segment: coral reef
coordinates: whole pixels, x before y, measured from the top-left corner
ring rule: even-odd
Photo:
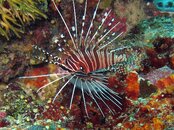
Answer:
[[[21,87],[25,90],[28,95],[33,95],[33,91],[30,90],[36,90],[48,83],[56,79],[57,78],[59,77],[55,75],[56,76],[51,76],[50,78],[46,77],[40,77],[33,79],[35,80],[31,79],[25,79],[24,77],[24,82]],[[56,71],[56,66],[54,65],[50,65],[46,67],[44,67],[34,68],[30,70],[26,73],[26,77],[28,74],[29,76],[42,75],[46,74],[53,73]],[[43,100],[47,100],[55,95],[57,87],[58,85],[59,87],[59,82],[55,83],[57,84],[53,84],[47,88],[43,89],[39,92],[38,93],[40,99]]]
[[[12,43],[14,44],[10,44],[11,42],[7,41],[5,41],[1,43],[0,52],[0,61],[1,59],[0,66],[0,81],[3,82],[8,82],[13,79],[17,76],[21,75],[25,70],[30,63],[31,65],[31,61],[33,61],[33,58],[31,58],[32,52],[32,44],[34,43],[35,39],[30,33],[28,33],[25,38],[26,39],[20,40],[22,39],[17,39],[12,42]],[[43,33],[44,33],[44,31],[40,32]],[[32,31],[33,30],[29,31],[32,32]],[[37,31],[37,28],[36,29]]]
[[[148,43],[152,43],[153,41],[154,40],[159,37],[162,38],[168,37],[169,38],[173,38],[174,36],[173,32],[174,26],[173,17],[161,17],[157,16],[159,17],[153,17],[149,19],[144,20],[138,24],[138,25],[140,29],[141,30],[142,30],[144,41]]]
[[[27,57],[25,57],[25,56],[20,53],[22,52],[16,51],[10,51],[15,48],[11,48],[11,49],[1,52],[0,57],[1,62],[0,63],[0,81],[3,82],[7,82],[11,79],[12,79],[18,75],[23,73],[23,72],[28,61]]]
[[[50,26],[51,23],[44,23],[39,26],[33,29],[26,33],[26,35],[23,40],[19,39],[15,40],[13,40],[13,44],[9,44],[9,41],[3,41],[5,42],[1,43],[0,52],[0,61],[1,59],[0,66],[0,81],[3,82],[8,82],[17,76],[23,74],[25,70],[25,69],[29,67],[28,65],[37,65],[42,64],[42,61],[36,60],[33,55],[35,55],[35,53],[33,50],[33,44],[37,45],[41,45],[42,44],[44,46],[46,42],[52,41],[50,39],[50,34],[51,36],[50,29],[51,31],[53,27]],[[37,51],[36,53],[39,55],[39,54]],[[41,26],[44,26],[42,29]]]
[[[32,23],[30,22],[34,21],[39,18],[42,17],[46,18],[47,16],[43,13],[42,13],[38,7],[39,3],[47,4],[46,3],[48,2],[45,0],[35,0],[37,1],[29,0],[24,0],[26,1],[20,0],[0,0],[0,17],[1,15],[0,22],[0,35],[4,36],[5,38],[9,40],[11,36],[12,33],[16,35],[17,37],[21,37],[20,34],[23,33],[24,33],[24,25],[27,24]]]
[[[118,68],[121,72],[114,71],[108,75],[108,87],[120,94],[122,106],[122,110],[115,108],[110,100],[102,99],[109,104],[111,109],[114,109],[114,116],[109,110],[97,97],[96,99],[105,114],[104,118],[100,112],[89,93],[85,93],[86,105],[90,118],[87,118],[84,106],[83,98],[80,90],[77,89],[75,92],[71,110],[69,108],[71,94],[74,86],[70,83],[59,96],[55,102],[51,102],[58,89],[62,86],[63,82],[57,82],[39,91],[36,91],[46,84],[51,82],[60,77],[58,76],[27,78],[23,77],[30,76],[43,75],[57,73],[62,73],[66,72],[55,65],[44,63],[33,57],[36,55],[46,60],[47,56],[32,48],[33,45],[38,45],[47,50],[59,56],[62,53],[55,51],[60,49],[55,41],[59,39],[63,41],[57,34],[66,30],[60,21],[54,8],[51,2],[48,6],[53,12],[49,21],[40,21],[39,25],[29,30],[23,39],[13,40],[9,42],[4,42],[0,48],[0,129],[26,129],[30,130],[37,129],[48,129],[52,130],[64,128],[76,129],[116,129],[125,130],[129,129],[134,130],[169,130],[174,128],[174,58],[173,17],[155,17],[141,21],[142,19],[146,18],[143,8],[144,4],[137,0],[117,0],[114,5],[118,16],[124,16],[121,20],[124,24],[127,20],[130,27],[120,25],[120,28],[124,28],[124,32],[129,31],[122,40],[114,46],[131,46],[131,50],[127,50],[127,54],[132,55],[132,58],[136,59],[132,64],[131,59],[129,65],[122,63],[113,67]],[[36,0],[38,1],[28,0],[24,1],[20,0],[0,0],[0,8],[5,9],[0,11],[0,13],[5,10],[8,15],[4,14],[1,21],[10,23],[9,28],[4,24],[0,25],[0,33],[9,39],[12,33],[20,36],[25,24],[29,24],[35,19],[46,16],[38,10],[47,10],[47,5],[46,0]],[[73,20],[71,15],[72,11],[70,0],[56,0],[57,4],[66,18],[69,26]],[[100,14],[97,16],[98,22],[101,22],[102,10],[107,7],[111,6],[112,1],[103,0],[100,6]],[[25,14],[20,11],[15,9],[21,6],[15,6],[16,1],[23,4]],[[89,8],[94,6],[98,0],[89,0]],[[81,4],[84,4],[85,0],[78,0],[78,5],[77,9],[82,9]],[[27,14],[26,9],[35,9],[36,13],[30,15],[30,10]],[[107,27],[108,23],[112,17],[116,18],[111,12],[112,16],[103,25]],[[32,2],[33,6],[27,8],[26,2]],[[71,41],[66,42],[71,46]],[[9,5],[14,2],[13,6]],[[91,14],[91,10],[87,13]],[[132,52],[135,52],[133,56]]]
[[[153,67],[158,68],[162,67],[166,65],[171,67],[172,69],[173,67],[173,53],[174,49],[173,42],[173,38],[167,37],[162,38],[158,37],[160,38],[154,39],[152,43],[148,43],[151,44],[152,44],[153,47],[151,48],[146,48],[146,52],[148,56],[149,63],[148,63],[149,65],[145,67],[146,69],[150,68],[149,69]]]
[[[150,81],[151,84],[156,85],[157,81],[162,78],[165,78],[172,74],[174,71],[168,67],[166,66],[163,67],[158,69],[156,69],[151,71],[144,75],[142,75],[140,76],[149,81]]]
[[[138,74],[136,72],[133,72],[129,73],[129,74],[126,79],[126,81],[127,85],[125,89],[126,93],[126,94],[129,98],[134,100],[138,99],[140,91],[139,93],[139,87]]]
[[[142,0],[130,0],[124,1],[120,0],[116,0],[114,4],[115,8],[115,10],[116,14],[120,17],[125,17],[127,19],[128,29],[129,30],[139,23],[140,21],[145,19],[146,18],[146,14],[144,12],[144,7],[143,3],[144,4]]]
[[[100,128],[125,129],[159,129],[161,130],[173,127],[174,116],[173,114],[173,107],[174,103],[172,99],[174,98],[173,94],[174,90],[171,81],[171,78],[173,82],[173,73],[166,78],[159,78],[157,82],[160,82],[160,84],[156,83],[156,90],[147,96],[142,98],[141,96],[137,98],[137,94],[142,93],[146,91],[140,92],[138,86],[134,92],[138,93],[130,96],[130,92],[129,88],[124,90],[127,91],[127,98],[124,102],[128,105],[123,111],[118,114],[114,115],[109,115],[104,118],[102,118],[95,105],[92,103],[90,98],[87,98],[87,102],[89,102],[92,106],[88,109],[90,109],[91,118],[85,118],[84,114],[85,114],[84,110],[83,105],[80,100],[81,100],[80,92],[76,92],[75,101],[72,106],[71,112],[65,104],[69,99],[67,95],[70,90],[68,90],[62,94],[62,99],[51,104],[51,99],[47,100],[46,104],[42,102],[39,103],[38,101],[27,95],[18,88],[14,89],[14,86],[9,86],[8,90],[13,88],[13,90],[6,92],[6,103],[8,103],[5,108],[1,109],[1,116],[2,120],[0,121],[1,127],[8,126],[9,124],[13,125],[13,128],[24,128],[23,125],[25,125],[25,128],[36,128],[40,127],[45,128],[60,128],[64,127],[73,128],[89,128],[93,129]],[[129,81],[131,80],[137,84],[137,75],[131,72],[126,79],[125,83],[129,84]],[[141,86],[143,84],[139,83],[139,87],[149,87],[148,84]],[[166,83],[165,86],[161,87],[161,82]],[[29,125],[31,121],[34,122],[33,126]],[[129,79],[133,74],[135,79]],[[18,93],[17,89],[18,89],[22,92]],[[19,106],[21,111],[17,111]],[[13,97],[15,100],[8,99]],[[24,117],[20,117],[20,115],[25,115]],[[11,107],[7,107],[8,105],[12,105]],[[21,125],[16,126],[16,123]],[[108,111],[107,108],[103,110]],[[159,74],[164,72],[160,71]],[[11,100],[14,103],[10,103]],[[11,117],[8,115],[14,115]],[[5,109],[6,113],[3,112]],[[154,76],[157,74],[155,72]]]

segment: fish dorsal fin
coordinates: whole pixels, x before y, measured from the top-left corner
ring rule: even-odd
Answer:
[[[106,9],[106,11],[100,15],[98,15],[100,0],[97,1],[95,8],[93,8],[92,15],[91,14],[90,16],[91,12],[88,6],[89,6],[89,2],[90,1],[86,0],[85,1],[83,5],[83,11],[84,9],[82,16],[79,16],[80,12],[79,13],[79,8],[76,4],[75,0],[72,0],[73,20],[74,18],[72,26],[68,27],[68,26],[62,14],[56,5],[54,0],[52,0],[53,3],[65,26],[68,33],[73,44],[73,48],[71,47],[74,51],[78,51],[78,49],[81,49],[85,47],[85,49],[96,48],[99,50],[101,50],[106,47],[107,47],[111,44],[117,39],[124,34],[126,26],[126,22],[122,19],[120,19],[116,17],[114,12],[110,9]]]
[[[77,48],[77,46],[72,35],[68,26],[65,20],[57,6],[54,0],[52,0],[53,3],[55,7],[63,22],[66,28],[66,30],[67,30],[70,37],[72,41],[74,48]]]

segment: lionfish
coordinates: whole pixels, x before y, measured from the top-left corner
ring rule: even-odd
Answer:
[[[68,40],[63,33],[59,36],[65,44],[67,49],[63,48],[59,48],[59,51],[64,51],[62,57],[56,56],[41,48],[35,45],[34,48],[40,51],[50,58],[44,59],[37,57],[38,59],[43,60],[52,64],[56,64],[57,66],[62,68],[66,73],[57,74],[59,73],[52,74],[32,76],[26,76],[21,78],[32,78],[58,75],[58,78],[39,88],[37,92],[52,84],[61,80],[66,79],[66,81],[61,87],[56,94],[53,100],[53,103],[58,96],[66,86],[70,83],[73,85],[69,108],[71,109],[75,92],[76,89],[80,89],[83,101],[85,112],[88,118],[89,116],[86,102],[85,93],[92,98],[102,115],[105,116],[104,112],[98,102],[99,99],[107,108],[113,114],[115,113],[107,102],[108,101],[112,102],[115,106],[121,110],[122,108],[121,98],[118,93],[114,91],[108,87],[108,81],[109,77],[106,73],[114,70],[121,71],[121,69],[116,69],[118,65],[124,64],[128,63],[131,58],[132,54],[132,50],[128,47],[122,47],[114,49],[112,48],[111,44],[122,35],[124,34],[124,28],[119,26],[123,23],[118,20],[114,18],[110,15],[112,10],[108,10],[104,13],[100,23],[96,25],[94,24],[96,19],[98,8],[99,8],[100,0],[98,1],[94,10],[91,19],[87,14],[88,0],[84,1],[84,10],[83,15],[80,22],[78,22],[78,19],[75,1],[73,0],[72,1],[74,22],[73,26],[69,27],[63,15],[57,6],[54,0],[52,0],[54,6],[62,20],[66,29],[68,35],[71,41],[72,45],[68,45]],[[60,46],[61,44],[58,38],[54,41]],[[128,54],[124,53],[124,49],[131,50]],[[108,23],[108,17],[111,20]],[[104,25],[107,23],[107,26]]]

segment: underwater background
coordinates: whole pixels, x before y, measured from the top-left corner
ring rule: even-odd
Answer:
[[[48,130],[71,129],[93,129],[136,130],[174,130],[174,13],[174,0],[86,0],[12,0],[0,0],[0,100],[0,129],[5,130]],[[69,64],[67,53],[71,57],[75,57],[70,50],[73,49],[73,42],[65,24],[70,28],[72,27],[71,33],[76,37],[81,34],[73,34],[74,26],[71,25],[78,22],[76,30],[81,30],[88,34],[88,28],[98,28],[101,22],[106,30],[113,33],[105,40],[101,39],[103,47],[110,39],[113,43],[107,49],[115,48],[116,54],[123,57],[115,56],[116,60],[121,62],[102,69],[96,70],[83,75],[76,71],[79,82],[64,78],[57,80],[65,74],[70,72],[70,68],[77,68],[76,62]],[[94,72],[99,73],[104,77],[107,76],[107,85],[108,89],[100,88],[98,82],[91,84],[85,76]],[[109,54],[106,48],[102,57],[90,66],[104,63],[103,66],[112,62],[106,58]],[[119,94],[121,101],[119,101],[113,97],[113,93],[106,93],[105,89],[109,91],[111,90]],[[88,62],[93,62],[95,56],[100,54],[87,54],[89,58]],[[94,25],[90,25],[92,19],[97,5],[98,5]],[[88,87],[84,89],[84,80],[92,88],[86,92]],[[97,37],[105,36],[103,27]],[[74,7],[76,7],[77,21],[74,22]],[[86,20],[83,19],[84,9],[87,9]],[[115,24],[113,19],[117,20],[119,24],[113,27],[111,21]],[[87,52],[79,45],[76,50]],[[80,25],[84,22],[87,27],[83,30]],[[59,10],[66,22],[64,23],[58,11]],[[85,40],[82,32],[82,46]],[[77,89],[73,92],[73,86],[77,85]],[[59,91],[63,85],[64,87],[63,91]],[[107,19],[105,13],[109,11]],[[52,54],[56,55],[58,59],[52,56]],[[59,57],[66,60],[60,61]],[[88,8],[84,8],[86,2]],[[78,38],[74,41],[79,43]],[[114,98],[117,103],[113,104]],[[87,68],[83,67],[82,72]],[[105,23],[101,21],[105,18]],[[103,79],[100,77],[99,83]],[[94,41],[94,46],[97,42],[98,41]],[[121,106],[117,106],[120,102]],[[88,50],[92,53],[94,51]]]

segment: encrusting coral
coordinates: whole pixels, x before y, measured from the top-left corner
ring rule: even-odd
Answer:
[[[42,17],[46,18],[46,15],[40,11],[40,10],[37,6],[41,3],[42,3],[46,4],[46,0],[9,0],[0,0],[0,35],[4,36],[7,40],[9,40],[12,32],[18,37],[20,37],[20,33],[23,33],[24,31],[24,25],[27,24],[31,23],[31,21],[35,21],[35,19]]]
[[[128,30],[132,28],[138,23],[142,20],[146,18],[146,13],[145,15],[143,1],[141,0],[128,0],[124,1],[120,0],[116,0],[114,4],[116,10],[116,14],[120,17],[125,17],[127,19],[127,23],[129,26],[128,25]]]

